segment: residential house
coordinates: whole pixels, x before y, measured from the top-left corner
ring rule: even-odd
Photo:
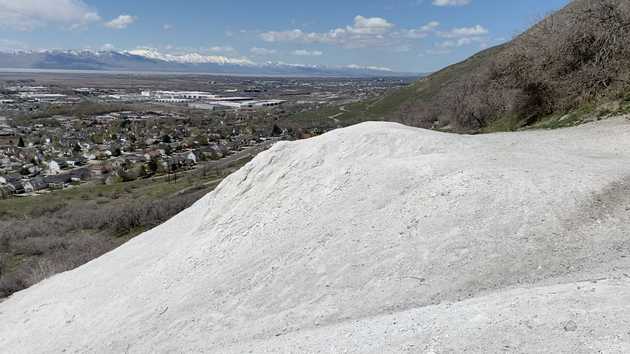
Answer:
[[[48,185],[42,177],[37,177],[32,179],[24,181],[23,185],[25,193],[33,193],[38,191],[43,190],[48,188]]]
[[[44,177],[44,181],[49,189],[62,189],[66,186],[65,185],[71,182],[71,175],[69,174],[59,174],[61,175],[56,175],[48,176]]]
[[[49,175],[59,175],[61,172],[61,167],[60,163],[54,160],[52,160],[48,162],[48,165],[46,170],[46,174]]]

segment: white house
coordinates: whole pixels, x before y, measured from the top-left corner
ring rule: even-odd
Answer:
[[[47,163],[48,165],[47,169],[46,170],[47,175],[59,175],[61,172],[61,168],[59,164],[56,161],[52,160]]]
[[[185,157],[188,161],[192,161],[195,165],[197,163],[197,159],[196,155],[193,152],[189,152],[189,153],[185,155]]]

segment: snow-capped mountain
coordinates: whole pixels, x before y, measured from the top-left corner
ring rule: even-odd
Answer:
[[[255,65],[255,63],[247,59],[230,58],[223,56],[210,56],[197,53],[188,53],[179,55],[167,54],[162,53],[153,49],[136,49],[125,53],[136,56],[139,56],[151,59],[184,64],[219,64],[226,65],[224,64],[243,65]]]
[[[139,49],[121,52],[113,51],[67,50],[18,51],[0,52],[0,68],[23,69],[42,69],[120,71],[155,72],[173,72],[245,75],[311,76],[331,77],[335,76],[358,77],[400,76],[414,75],[407,73],[397,73],[385,68],[352,65],[336,67],[326,66],[293,64],[269,62],[265,63],[256,63],[246,58],[233,58],[195,53],[172,54],[162,53],[153,49]]]

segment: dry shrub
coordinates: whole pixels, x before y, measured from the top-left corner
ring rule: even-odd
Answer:
[[[111,250],[120,244],[119,237],[155,227],[191,205],[205,194],[205,190],[201,189],[159,200],[129,200],[124,203],[99,204],[94,203],[93,207],[86,207],[86,202],[81,202],[77,205],[57,205],[50,207],[36,209],[28,219],[0,220],[0,298],[30,286],[54,274],[75,268]],[[22,260],[15,269],[9,269],[9,260],[17,257]]]
[[[565,113],[586,103],[608,98],[621,96],[629,90],[630,76],[630,0],[575,0],[564,9],[547,17],[509,43],[496,49],[479,64],[442,84],[427,102],[413,103],[401,109],[402,116],[414,125],[425,126],[432,121],[445,125],[449,124],[460,130],[479,129],[498,119],[516,116],[522,125],[530,124],[547,115],[558,112]]]

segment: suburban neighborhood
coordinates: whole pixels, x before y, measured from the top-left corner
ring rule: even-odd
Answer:
[[[363,100],[404,84],[401,79],[327,79],[238,79],[228,77],[194,82],[187,86],[167,80],[143,81],[139,79],[122,87],[120,78],[115,85],[102,84],[91,87],[75,87],[67,83],[53,84],[32,79],[5,80],[0,87],[0,198],[30,196],[89,183],[115,184],[195,169],[257,147],[268,146],[270,141],[310,137],[326,130],[316,125],[307,129],[276,125],[279,119],[287,120],[327,106],[340,106]],[[330,117],[332,124],[342,112]],[[173,86],[177,89],[164,89]]]

